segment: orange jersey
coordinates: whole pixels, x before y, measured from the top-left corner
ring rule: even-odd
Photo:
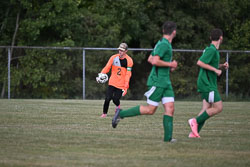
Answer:
[[[114,54],[116,55],[111,56],[105,67],[102,69],[101,73],[105,73],[105,74],[109,72],[112,67],[111,74],[109,81],[109,85],[111,85],[117,88],[122,89],[126,89],[129,87],[129,83],[131,75],[132,75],[131,70],[132,70],[133,62],[132,58],[130,57],[126,54],[123,59],[121,59],[119,58],[119,54]]]

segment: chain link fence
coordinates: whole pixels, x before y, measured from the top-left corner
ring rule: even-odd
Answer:
[[[17,46],[13,47],[7,46],[0,46],[1,65],[0,82],[1,98],[48,98],[71,99],[100,99],[104,97],[107,84],[101,85],[96,83],[95,78],[107,62],[110,56],[117,53],[117,48],[95,48],[73,47],[33,47]],[[174,49],[173,59],[178,60],[178,69],[170,75],[175,92],[177,98],[197,97],[196,82],[199,68],[197,67],[196,62],[201,55],[203,50]],[[125,99],[143,99],[143,92],[147,91],[146,83],[147,77],[151,69],[151,65],[147,62],[147,58],[152,50],[148,48],[129,48],[128,54],[134,59],[134,65],[130,85],[130,89]],[[231,65],[230,69],[225,71],[219,79],[219,89],[226,98],[229,96],[230,90],[229,82]],[[229,58],[234,60],[239,54],[248,57],[250,51],[242,51],[220,50],[221,58],[221,63],[225,61],[229,62]],[[249,85],[250,83],[245,83]]]

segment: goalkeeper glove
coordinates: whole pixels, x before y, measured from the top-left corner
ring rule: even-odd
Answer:
[[[127,89],[123,89],[122,91],[122,93],[123,91],[122,96],[125,96],[127,93]]]

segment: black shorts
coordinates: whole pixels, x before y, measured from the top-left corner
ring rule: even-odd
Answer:
[[[122,95],[123,91],[122,93],[122,89],[117,88],[113,86],[109,85],[107,90],[106,95],[107,98],[116,99],[120,99]]]

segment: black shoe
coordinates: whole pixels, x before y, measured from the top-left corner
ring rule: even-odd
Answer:
[[[116,112],[112,120],[112,127],[115,128],[116,128],[116,127],[118,124],[120,120],[121,119],[119,115],[121,110],[122,109],[117,108]]]

